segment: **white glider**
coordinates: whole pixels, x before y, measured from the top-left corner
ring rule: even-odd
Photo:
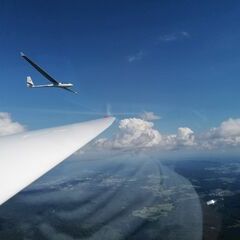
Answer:
[[[27,132],[10,136],[0,137],[0,205],[6,201],[27,186],[51,169],[82,147],[110,126],[114,122],[115,118],[113,117],[107,117],[101,119],[74,124],[58,127],[46,129]]]
[[[45,70],[43,70],[40,66],[35,63],[28,57],[23,53],[21,51],[21,56],[28,62],[40,73],[47,79],[52,83],[50,84],[35,85],[32,80],[30,76],[27,77],[27,87],[34,88],[52,87],[60,88],[74,93],[76,94],[78,93],[74,91],[70,88],[74,86],[73,85],[72,83],[63,83],[59,82],[48,74]]]

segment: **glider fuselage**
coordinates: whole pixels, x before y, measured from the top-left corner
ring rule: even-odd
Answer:
[[[34,88],[43,87],[53,87],[68,88],[73,87],[73,84],[69,83],[60,83],[56,84],[43,84],[30,86]]]

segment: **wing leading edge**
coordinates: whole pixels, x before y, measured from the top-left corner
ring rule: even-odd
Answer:
[[[51,169],[82,147],[110,126],[115,120],[113,117],[110,117],[101,119],[75,124],[24,133],[0,138],[0,205],[6,201],[27,186]]]

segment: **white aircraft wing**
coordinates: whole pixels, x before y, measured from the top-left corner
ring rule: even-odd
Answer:
[[[112,117],[105,118],[81,123],[52,128],[27,132],[10,136],[0,137],[0,205],[44,174],[93,139],[111,125],[115,119]]]
[[[22,52],[20,53],[23,58],[28,62],[40,73],[51,82],[54,84],[59,84],[59,82],[48,74],[45,70],[43,70],[40,66],[35,63],[23,53]]]

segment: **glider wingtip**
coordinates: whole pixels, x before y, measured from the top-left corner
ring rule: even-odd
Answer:
[[[117,119],[113,116],[106,116],[105,118],[109,120],[110,124],[110,125]]]
[[[22,52],[20,52],[20,55],[23,57],[26,55]]]

